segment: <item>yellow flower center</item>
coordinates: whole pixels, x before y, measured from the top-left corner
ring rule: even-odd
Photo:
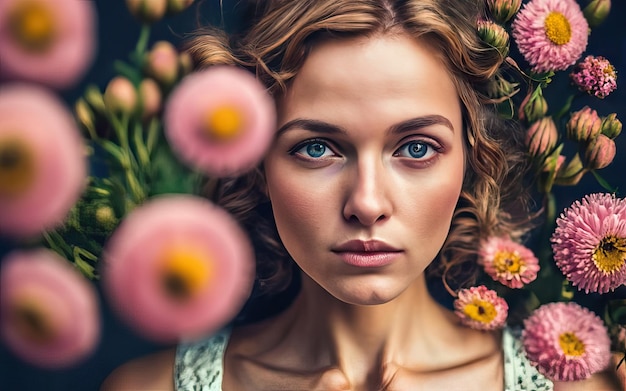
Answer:
[[[566,44],[570,41],[571,37],[571,26],[567,18],[562,14],[554,11],[549,13],[545,20],[544,24],[545,30],[546,35],[550,41],[557,45],[562,45]]]
[[[494,305],[490,302],[478,299],[477,298],[463,308],[463,312],[470,318],[479,322],[487,324],[493,321],[497,315],[497,311]]]
[[[234,138],[242,132],[244,121],[241,111],[236,108],[231,106],[222,106],[210,112],[206,117],[204,123],[204,131],[209,138],[219,141],[227,141]]]
[[[24,299],[15,303],[12,309],[11,313],[16,330],[25,338],[39,344],[43,344],[53,341],[57,333],[57,328],[52,320],[50,309],[46,310],[42,305],[31,299]]]
[[[613,236],[605,236],[600,242],[593,252],[592,258],[597,268],[606,274],[612,274],[620,270],[626,262],[626,238],[620,238]]]
[[[493,261],[497,272],[500,273],[504,273],[509,272],[513,274],[519,274],[520,270],[523,263],[521,258],[517,252],[503,251],[499,251],[495,256]]]
[[[51,9],[53,2],[30,0],[24,0],[15,2],[15,6],[8,12],[8,23],[9,31],[12,36],[24,49],[34,52],[43,52],[50,48],[57,34],[56,26],[53,13]]]
[[[179,301],[184,301],[194,296],[205,287],[212,277],[213,271],[212,266],[212,260],[205,254],[199,251],[194,251],[186,247],[184,248],[172,248],[165,252],[163,259],[162,274],[162,284],[167,296]]]
[[[616,74],[615,69],[612,65],[608,64],[603,70],[603,73],[611,77],[616,77]]]
[[[9,138],[4,140],[0,139],[0,198],[7,197],[15,197],[21,194],[31,185],[34,180],[36,171],[36,166],[34,157],[25,143],[17,139]]]
[[[566,356],[582,356],[585,352],[585,346],[583,342],[573,333],[569,332],[564,332],[559,337],[559,343],[561,348],[563,352]]]

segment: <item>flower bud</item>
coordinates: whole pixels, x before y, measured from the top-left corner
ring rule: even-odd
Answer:
[[[574,185],[578,184],[586,172],[578,154],[577,153],[565,167],[562,163],[558,169],[557,174],[555,180],[555,184],[560,185]]]
[[[192,72],[194,65],[193,66],[193,61],[191,55],[187,52],[183,52],[179,54],[178,60],[180,72],[181,77],[186,75]]]
[[[194,0],[167,0],[167,13],[170,14],[176,14],[181,12],[187,8],[192,4]]]
[[[131,14],[139,20],[145,23],[153,23],[161,19],[165,14],[167,6],[167,0],[126,0],[126,5]]]
[[[497,99],[501,98],[510,97],[514,95],[519,91],[518,87],[519,83],[509,81],[503,77],[499,73],[495,77],[490,80],[487,86],[487,94],[490,98]]]
[[[549,155],[545,159],[541,167],[541,171],[538,177],[538,186],[539,190],[543,193],[549,193],[551,190],[555,180],[558,170],[560,170],[565,160],[564,156],[560,154],[563,148],[563,144],[561,144]]]
[[[95,85],[90,85],[86,88],[85,95],[85,99],[88,104],[99,114],[105,114],[106,109],[102,93]]]
[[[147,119],[154,117],[159,112],[161,108],[162,95],[159,87],[153,79],[146,78],[148,79],[143,79],[138,88],[141,101],[142,111],[141,109],[142,118]]]
[[[613,140],[602,134],[599,134],[597,138],[587,145],[585,152],[585,164],[588,169],[601,169],[609,165],[613,160],[616,154],[616,146]]]
[[[617,117],[617,113],[612,113],[602,119],[601,133],[612,139],[614,139],[620,134],[622,129],[622,125],[621,121]]]
[[[501,25],[489,20],[480,20],[478,23],[478,33],[481,39],[486,43],[498,50],[503,58],[507,56],[509,51],[509,34]]]
[[[519,119],[528,123],[532,123],[536,121],[545,116],[548,110],[548,104],[546,100],[543,96],[541,92],[537,93],[529,92],[520,105],[518,113]]]
[[[164,86],[167,87],[171,86],[176,80],[179,74],[179,67],[178,63],[179,59],[178,54],[174,46],[169,41],[160,41],[155,43],[148,55],[146,72],[157,81]]]
[[[82,127],[89,130],[95,130],[95,118],[93,113],[86,101],[82,98],[79,98],[75,105],[75,114],[76,118]]]
[[[134,112],[137,104],[137,95],[134,85],[126,78],[121,76],[117,76],[110,81],[104,93],[104,100],[107,110],[114,113],[125,113],[129,114]]]
[[[570,140],[578,142],[589,142],[596,138],[602,128],[602,121],[595,110],[594,110],[586,106],[584,108],[572,114],[567,124],[566,123],[567,136]]]
[[[596,27],[602,23],[605,20],[609,13],[611,8],[611,0],[593,0],[583,9],[583,13],[590,27]]]
[[[558,138],[558,133],[556,125],[551,117],[547,116],[540,119],[533,123],[528,129],[526,136],[526,143],[529,153],[534,157],[540,157],[551,153],[557,142]]]
[[[503,24],[510,20],[519,10],[521,6],[522,0],[487,0],[488,9],[495,20],[499,23]]]
[[[119,221],[115,215],[114,211],[112,207],[107,205],[99,205],[95,210],[94,216],[97,223],[104,231],[110,232],[114,230],[117,225]]]

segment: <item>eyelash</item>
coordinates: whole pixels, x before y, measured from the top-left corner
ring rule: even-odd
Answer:
[[[331,147],[329,140],[321,138],[314,138],[305,140],[297,144],[287,152],[292,156],[299,155],[304,159],[313,160],[319,160],[320,157],[305,156],[304,153],[298,153],[303,149],[315,144],[320,144],[334,153],[334,148]],[[406,148],[412,144],[420,144],[427,147],[429,149],[425,154],[433,153],[437,153],[441,152],[442,148],[438,143],[420,139],[414,139],[408,141],[403,144],[394,152],[393,156],[402,157],[399,152],[403,149]],[[416,158],[406,157],[412,160],[421,161],[425,162],[433,159],[434,157],[425,159],[421,158]]]

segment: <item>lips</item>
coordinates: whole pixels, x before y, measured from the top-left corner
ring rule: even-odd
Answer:
[[[338,255],[342,261],[349,265],[359,267],[381,267],[390,264],[402,254],[401,250],[381,241],[375,240],[364,241],[358,240],[351,240],[340,245],[331,250]]]

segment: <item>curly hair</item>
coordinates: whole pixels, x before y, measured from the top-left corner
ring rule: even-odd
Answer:
[[[528,231],[531,222],[525,180],[527,166],[520,128],[497,118],[493,107],[482,92],[490,79],[494,77],[504,60],[498,50],[483,43],[477,34],[476,21],[485,14],[483,0],[270,0],[253,3],[252,22],[249,27],[231,36],[216,28],[200,28],[187,42],[186,48],[199,69],[221,64],[237,65],[252,71],[274,96],[284,93],[306,60],[308,54],[320,40],[380,34],[404,34],[433,43],[436,53],[445,64],[455,84],[462,104],[466,150],[466,171],[463,187],[453,218],[449,234],[437,258],[428,268],[429,275],[440,276],[448,290],[473,283],[478,274],[477,257],[479,240],[493,235],[508,236],[518,239]],[[282,245],[275,226],[270,205],[263,190],[264,183],[263,168],[259,168],[241,177],[218,180],[210,196],[235,216],[249,233],[256,249],[257,263],[257,287],[262,294],[272,294],[287,289],[293,274],[293,261]]]

